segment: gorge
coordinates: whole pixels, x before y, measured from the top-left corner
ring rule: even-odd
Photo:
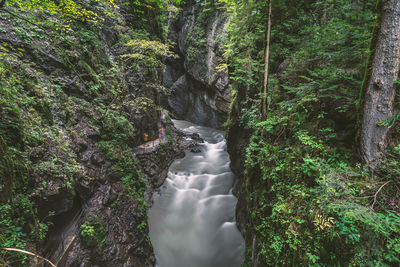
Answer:
[[[372,266],[397,266],[400,262],[400,120],[399,76],[400,56],[400,2],[396,0],[379,1],[375,0],[186,0],[0,0],[0,266],[49,266],[49,261],[58,267],[120,266],[157,267]]]

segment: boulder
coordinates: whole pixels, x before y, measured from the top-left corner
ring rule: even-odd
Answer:
[[[193,147],[190,151],[193,153],[200,153],[203,151],[198,147]]]

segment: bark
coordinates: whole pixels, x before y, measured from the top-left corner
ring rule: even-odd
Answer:
[[[262,107],[262,120],[266,120],[267,116],[267,109],[268,111],[267,102],[268,85],[269,67],[269,56],[270,44],[271,24],[272,3],[272,0],[269,0],[268,21],[266,37],[265,57],[264,58],[264,81],[263,86]]]
[[[398,79],[400,58],[400,0],[382,0],[379,5],[380,13],[376,30],[375,43],[372,54],[370,67],[366,72],[366,81],[361,95],[363,111],[361,120],[360,145],[360,152],[363,162],[373,170],[380,161],[387,147],[387,138],[389,129],[380,123],[385,121],[393,115],[394,102],[395,96],[395,87],[394,82]]]

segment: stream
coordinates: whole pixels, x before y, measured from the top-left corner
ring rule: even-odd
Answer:
[[[235,219],[235,210],[237,199],[232,193],[232,188],[235,177],[230,168],[230,160],[226,148],[226,143],[223,132],[215,129],[199,126],[186,121],[174,120],[175,127],[187,133],[198,133],[205,141],[198,146],[201,151],[192,152],[188,149],[184,158],[175,160],[169,169],[168,176],[159,193],[155,193],[153,205],[149,212],[150,239],[152,243],[156,257],[157,267],[239,267],[243,261],[245,245],[244,240],[236,226]]]

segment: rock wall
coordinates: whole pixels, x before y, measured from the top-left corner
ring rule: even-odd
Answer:
[[[57,245],[58,251],[53,252],[53,258],[61,266],[154,266],[154,256],[147,232],[147,228],[141,228],[142,221],[135,214],[141,212],[137,206],[137,201],[119,197],[125,193],[123,183],[119,181],[103,183],[92,192],[91,196],[80,209],[75,217],[70,217],[70,223],[63,228],[62,233],[55,236],[56,240],[51,240]],[[195,145],[195,141],[188,141],[184,134],[176,130],[170,124],[169,129],[173,141],[152,152],[134,156],[140,163],[141,172],[146,181],[145,202],[151,203],[153,194],[163,183],[166,177],[169,166],[176,158],[184,156],[183,150]],[[104,245],[98,248],[97,244],[87,245],[80,236],[80,226],[85,219],[93,214],[104,223],[106,230]]]
[[[226,33],[227,19],[224,12],[212,10],[205,11],[193,1],[189,1],[186,5],[175,19],[171,19],[169,23],[169,40],[173,45],[173,51],[180,57],[177,59],[167,59],[167,67],[163,75],[163,82],[166,87],[171,89],[171,94],[164,97],[162,103],[172,111],[176,118],[188,120],[201,125],[216,127],[221,127],[226,120],[229,109],[230,97],[228,73],[224,66],[222,41]]]
[[[10,217],[15,228],[21,223],[21,241],[27,246],[6,242],[10,246],[19,246],[48,258],[59,266],[153,266],[154,256],[148,235],[146,211],[150,206],[152,193],[163,183],[169,166],[191,143],[170,124],[168,128],[169,142],[149,154],[137,155],[132,150],[143,142],[144,133],[148,133],[150,140],[157,138],[160,113],[158,106],[159,94],[149,83],[160,85],[160,81],[143,67],[133,68],[134,60],[121,60],[121,55],[133,52],[126,44],[127,40],[136,38],[129,7],[114,8],[96,0],[92,7],[104,10],[113,15],[95,25],[77,20],[72,23],[73,32],[67,34],[42,32],[40,28],[0,11],[0,174],[7,173],[7,179],[0,178],[0,208],[7,207],[7,214],[0,214],[0,241],[8,237],[2,219]],[[18,254],[12,266],[23,266],[19,262]],[[19,12],[8,5],[7,10]],[[36,264],[26,260],[25,264],[32,265]],[[3,253],[0,257],[2,263]]]
[[[251,193],[250,187],[252,174],[245,174],[246,149],[248,145],[252,133],[250,129],[246,129],[237,121],[239,112],[239,106],[236,101],[232,106],[230,117],[231,123],[228,129],[227,136],[227,148],[231,161],[231,169],[237,178],[233,188],[233,193],[237,196],[238,200],[236,208],[236,222],[238,228],[245,240],[245,244],[247,248],[246,252],[247,254],[250,250],[252,254],[251,257],[252,267],[257,266],[257,261],[258,253],[256,250],[257,241],[253,232],[252,231],[253,228],[251,219],[248,215],[248,210],[251,209],[253,204],[249,197]],[[250,256],[246,254],[246,260]],[[253,177],[258,177],[256,173]]]
[[[125,45],[127,40],[137,38],[135,20],[126,6],[114,9],[97,0],[93,7],[105,10],[112,15],[96,25],[76,20],[72,24],[73,31],[65,36],[59,33],[50,35],[30,23],[21,20],[15,29],[17,19],[8,14],[0,12],[0,148],[0,174],[6,173],[7,178],[0,177],[0,205],[13,205],[4,216],[24,220],[23,231],[32,233],[26,240],[26,249],[44,256],[61,266],[150,266],[154,264],[154,255],[148,237],[146,214],[153,193],[164,181],[169,165],[191,145],[183,135],[169,125],[169,142],[150,153],[135,156],[133,149],[142,143],[144,134],[149,134],[150,141],[158,137],[158,130],[160,95],[150,84],[160,85],[160,78],[149,75],[145,67],[133,68],[134,60],[121,60],[122,55],[135,52]],[[169,40],[174,43],[173,50],[180,58],[167,60],[167,67],[163,75],[163,84],[171,90],[171,94],[161,97],[161,103],[178,118],[213,127],[221,127],[227,117],[230,99],[227,73],[224,67],[222,43],[227,21],[222,11],[205,10],[189,0],[176,18],[169,21]],[[85,225],[92,236],[90,241],[84,234]]]

